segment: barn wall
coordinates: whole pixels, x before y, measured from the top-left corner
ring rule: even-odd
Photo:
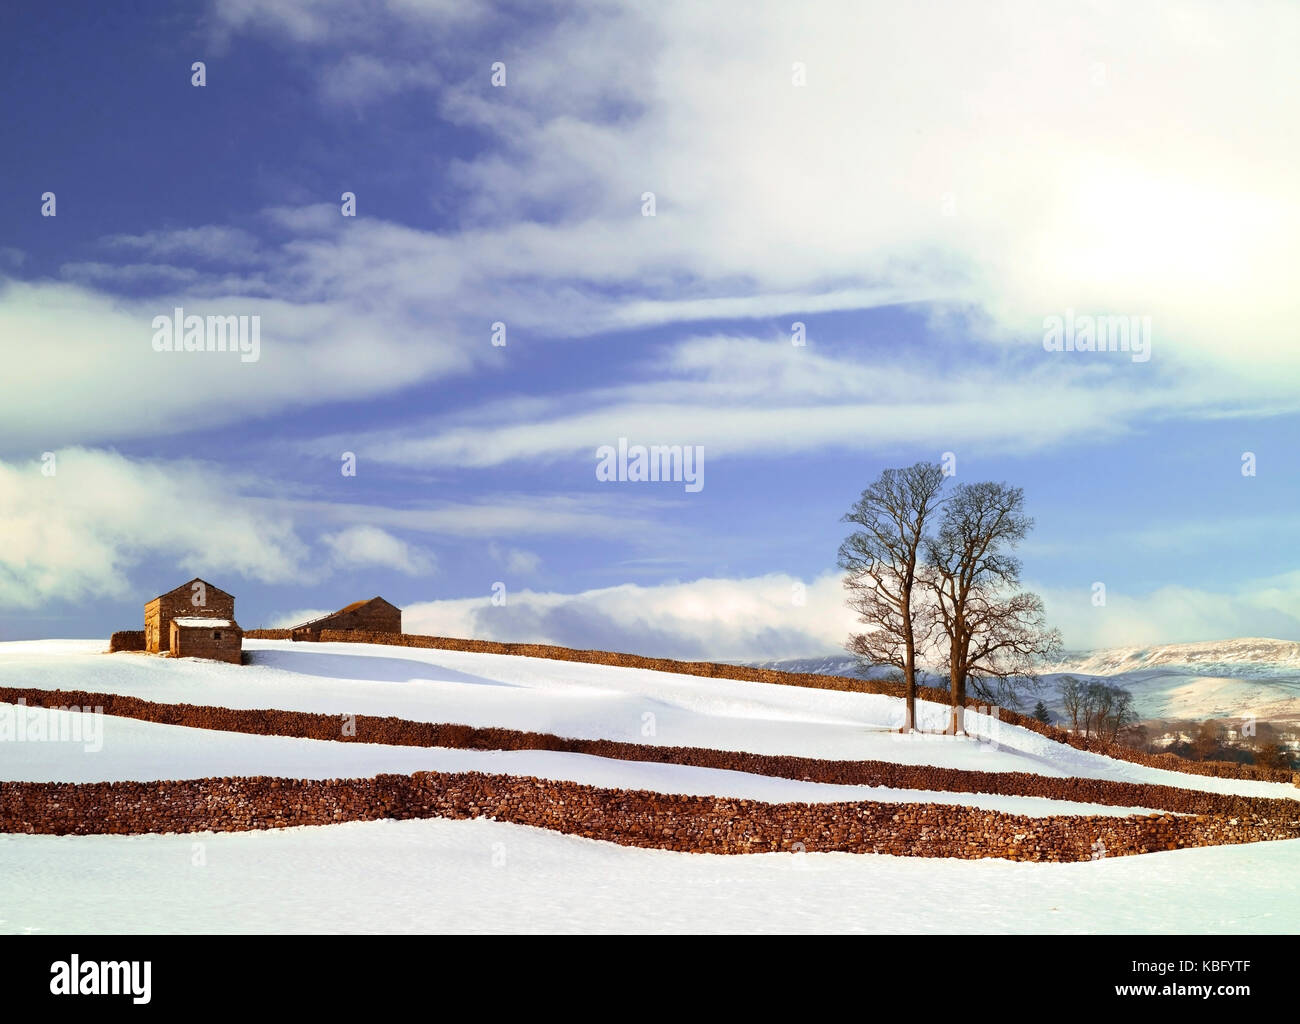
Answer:
[[[170,622],[164,632],[161,625],[159,601],[153,601],[145,606],[145,623],[146,650],[153,653],[159,653],[168,649],[170,641]]]
[[[239,630],[231,627],[216,630],[209,628],[183,628],[173,625],[172,632],[172,654],[176,657],[193,657],[240,664],[242,660],[242,638]],[[220,632],[221,640],[213,639],[213,632]]]
[[[380,632],[401,632],[401,610],[380,605],[369,605],[351,612],[333,616],[325,623],[321,623],[321,628],[361,630]]]
[[[205,617],[234,619],[234,597],[220,593],[214,588],[208,587],[206,595],[207,601],[202,607],[191,604],[193,593],[187,586],[168,595],[164,595],[145,606],[145,628],[148,650],[155,654],[170,651],[171,624],[173,619],[179,617]]]
[[[292,638],[318,640],[321,630],[361,630],[373,632],[401,633],[401,609],[380,604],[371,604],[353,611],[336,613],[306,627],[294,630]]]

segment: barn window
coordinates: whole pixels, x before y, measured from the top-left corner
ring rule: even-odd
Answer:
[[[216,640],[220,640],[222,637],[222,633],[219,631],[214,631],[213,634],[212,639]]]

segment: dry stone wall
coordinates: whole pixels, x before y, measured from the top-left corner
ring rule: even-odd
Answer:
[[[991,857],[1033,861],[1077,861],[1190,847],[1293,838],[1300,833],[1300,822],[1212,816],[1054,817],[1035,818],[951,805],[862,803],[784,804],[610,789],[567,782],[475,773],[418,773],[343,780],[288,780],[264,777],[90,784],[12,783],[0,784],[0,831],[62,835],[221,832],[390,818],[491,818],[629,846],[714,854],[835,851],[969,859]]]
[[[125,652],[143,652],[146,648],[146,636],[143,630],[116,631],[110,635],[108,653]]]
[[[547,750],[650,763],[671,763],[823,783],[1016,796],[1031,796],[1123,807],[1148,808],[1183,814],[1289,820],[1300,815],[1300,800],[1234,796],[1175,787],[1076,777],[1057,778],[1022,772],[990,772],[881,761],[849,761],[574,738],[518,730],[411,721],[394,717],[342,716],[270,709],[238,709],[153,702],[134,697],[104,693],[0,687],[0,702],[46,707],[99,707],[108,715],[203,729],[362,743],[486,750]]]

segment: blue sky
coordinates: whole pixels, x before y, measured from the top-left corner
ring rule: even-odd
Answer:
[[[407,629],[704,657],[766,659],[833,651],[851,626],[833,566],[843,512],[881,468],[954,453],[958,480],[1004,479],[1024,487],[1037,527],[1023,551],[1027,575],[1073,648],[1265,635],[1300,640],[1297,425],[1295,138],[1297,11],[1288,5],[1093,6],[1007,5],[991,15],[926,5],[665,3],[648,11],[599,2],[522,5],[413,0],[366,3],[222,0],[59,13],[21,2],[0,13],[0,84],[10,114],[0,125],[0,338],[7,375],[0,387],[0,639],[95,635],[138,626],[143,602],[197,574],[235,593],[242,626],[276,625],[378,593],[407,609]],[[178,306],[195,314],[260,316],[261,356],[152,350],[153,318]],[[596,479],[596,448],[629,443],[703,446],[705,487]],[[1150,355],[1045,350],[1044,319],[1066,313],[1150,318]],[[357,217],[341,215],[341,193],[355,192]],[[43,193],[56,193],[57,216],[41,216]],[[346,451],[357,454],[356,477],[339,473]]]

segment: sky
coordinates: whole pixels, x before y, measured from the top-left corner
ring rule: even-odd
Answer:
[[[242,627],[282,626],[378,593],[404,609],[406,630],[691,657],[758,660],[836,653],[853,627],[835,563],[849,505],[882,468],[947,458],[955,483],[993,478],[1023,487],[1035,528],[1021,549],[1026,577],[1071,649],[1267,636],[1300,641],[1300,383],[1297,188],[1300,8],[1287,3],[666,3],[269,0],[50,6],[18,0],[0,10],[0,356],[0,640],[100,636],[141,625],[143,603],[197,575],[233,593]],[[698,452],[697,480],[601,479],[599,450],[621,442]],[[158,324],[181,316],[258,318],[244,351],[167,351]],[[1096,317],[1124,317],[1131,349],[1074,344]],[[1069,347],[1049,340],[1053,318],[1072,332]]]

